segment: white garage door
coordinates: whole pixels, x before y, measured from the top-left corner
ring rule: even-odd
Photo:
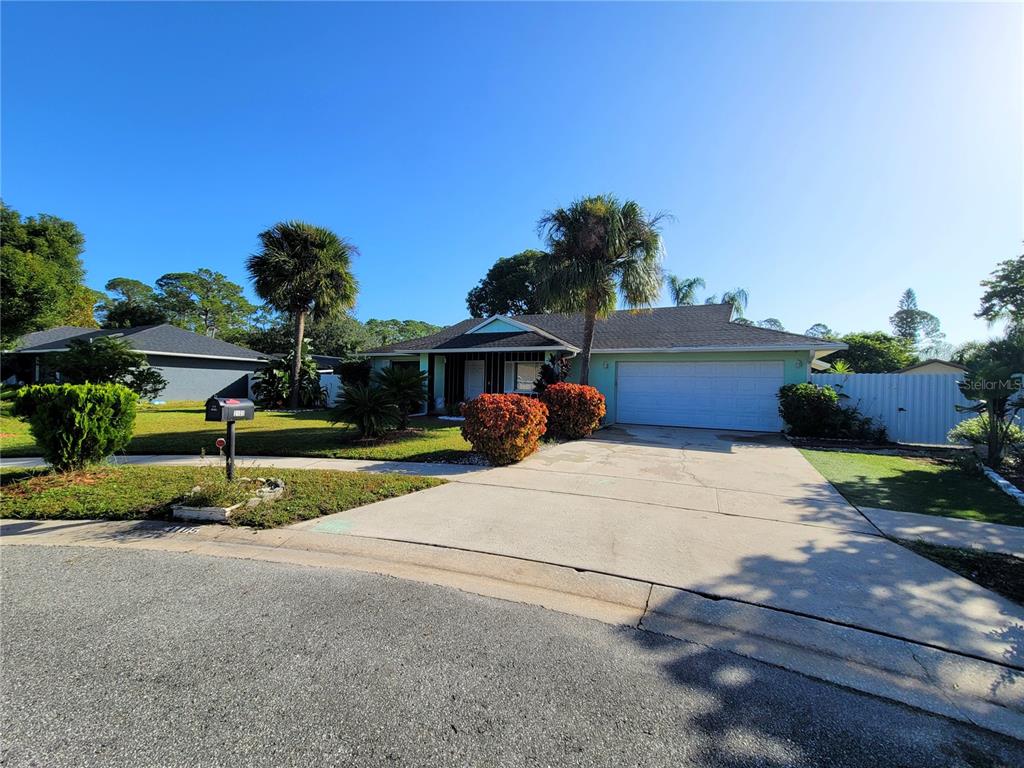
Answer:
[[[623,423],[764,431],[777,431],[783,428],[778,413],[777,393],[783,382],[783,362],[619,362],[617,366],[617,421]]]

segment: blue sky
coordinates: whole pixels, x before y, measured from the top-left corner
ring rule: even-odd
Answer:
[[[982,277],[1022,249],[1022,7],[1014,5],[666,4],[26,4],[2,5],[2,195],[22,213],[49,212],[74,220],[87,236],[88,282],[98,288],[115,275],[152,281],[165,272],[211,267],[245,283],[244,259],[256,246],[256,234],[281,219],[300,218],[329,227],[358,244],[359,316],[417,318],[445,324],[465,316],[464,296],[496,258],[539,245],[534,225],[542,212],[587,194],[610,192],[675,216],[664,232],[668,271],[705,277],[710,293],[742,285],[751,293],[749,317],[778,317],[793,331],[821,321],[840,331],[884,328],[902,289],[913,286],[922,307],[938,315],[953,343],[990,334],[975,318]]]

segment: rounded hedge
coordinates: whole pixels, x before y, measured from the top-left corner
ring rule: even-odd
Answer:
[[[606,412],[605,397],[593,386],[561,382],[546,386],[539,398],[548,408],[547,432],[561,437],[576,439],[587,437],[597,429]]]
[[[59,471],[79,469],[88,464],[95,463],[126,447],[131,438],[135,422],[137,394],[127,387],[119,384],[85,384],[69,385],[45,384],[22,388],[16,393],[13,408],[14,415],[27,421],[31,432],[46,461]]]
[[[840,408],[838,394],[831,386],[820,387],[810,383],[786,384],[779,391],[779,413],[786,424],[790,434],[801,437],[826,436]]]
[[[462,435],[478,452],[482,454],[494,465],[504,465],[519,461],[536,451],[541,436],[545,434],[548,411],[547,407],[537,399],[515,394],[483,394],[462,405],[462,413],[465,418],[461,428]]]

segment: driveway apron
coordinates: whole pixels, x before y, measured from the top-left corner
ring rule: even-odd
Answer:
[[[550,446],[518,465],[465,475],[446,485],[301,524],[308,531],[421,543],[528,559],[651,582],[718,598],[728,598],[886,634],[1024,668],[1024,609],[891,542],[841,496],[796,450],[779,436],[689,429],[620,426],[602,430],[590,439]]]

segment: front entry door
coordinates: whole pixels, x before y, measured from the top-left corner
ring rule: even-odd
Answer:
[[[465,363],[464,386],[464,397],[466,401],[471,400],[484,393],[485,389],[485,369],[483,360],[467,360]]]

